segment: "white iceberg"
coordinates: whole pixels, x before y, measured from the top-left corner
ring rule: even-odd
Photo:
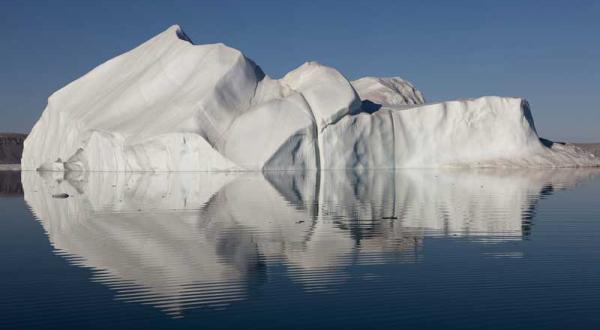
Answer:
[[[383,168],[464,166],[471,167],[567,167],[600,165],[599,159],[575,146],[540,142],[527,102],[518,98],[487,97],[425,105],[424,95],[411,84],[399,78],[363,78],[350,83],[338,70],[312,62],[306,63],[279,80],[270,78],[259,67],[240,52],[222,44],[194,45],[178,26],[173,26],[140,46],[104,63],[52,95],[45,110],[26,141],[22,158],[22,168],[27,170],[120,171],[209,171]]]

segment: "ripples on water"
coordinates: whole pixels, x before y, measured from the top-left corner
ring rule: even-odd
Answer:
[[[426,171],[416,170],[395,172],[378,171],[360,173],[332,171],[297,173],[180,173],[176,174],[122,173],[97,173],[75,174],[22,172],[23,197],[48,237],[36,237],[50,242],[55,256],[67,261],[69,266],[33,267],[47,286],[76,286],[59,278],[78,269],[84,270],[85,281],[78,280],[78,294],[61,297],[59,289],[50,300],[42,286],[33,293],[17,287],[28,283],[11,278],[18,275],[13,262],[26,253],[5,242],[0,261],[4,285],[16,284],[3,299],[0,325],[84,326],[226,327],[355,326],[397,327],[402,326],[475,328],[549,326],[561,324],[558,316],[578,317],[588,325],[598,321],[591,313],[600,309],[600,266],[596,264],[600,250],[597,197],[600,187],[594,170],[515,171],[473,170]],[[7,187],[1,206],[10,208],[21,189],[5,175],[0,177],[0,186]],[[583,182],[585,198],[553,197],[553,193],[573,187]],[[39,260],[56,258],[48,254]],[[80,306],[84,312],[72,315]],[[69,198],[57,198],[64,192]]]

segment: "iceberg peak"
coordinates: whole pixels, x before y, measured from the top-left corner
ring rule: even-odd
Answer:
[[[180,39],[188,42],[193,45],[193,41],[189,37],[183,30],[178,24],[172,26],[168,29],[172,30],[171,29],[175,31],[176,36]]]

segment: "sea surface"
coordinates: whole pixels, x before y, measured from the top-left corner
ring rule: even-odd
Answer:
[[[600,329],[600,170],[568,169],[564,170],[445,170],[280,172],[256,173],[74,173],[0,172],[0,329],[152,329],[156,328],[241,329]]]

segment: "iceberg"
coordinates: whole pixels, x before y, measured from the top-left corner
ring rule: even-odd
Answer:
[[[24,170],[77,171],[110,171],[127,172],[304,170],[311,169],[385,169],[419,167],[563,167],[600,166],[599,158],[573,145],[554,143],[539,138],[526,99],[490,96],[473,99],[427,104],[422,93],[410,83],[397,77],[386,78],[366,77],[351,82],[336,69],[314,62],[305,63],[280,79],[274,79],[265,74],[260,67],[237,50],[221,44],[195,45],[179,26],[173,26],[133,50],[109,60],[50,96],[45,110],[25,141],[21,163]]]

